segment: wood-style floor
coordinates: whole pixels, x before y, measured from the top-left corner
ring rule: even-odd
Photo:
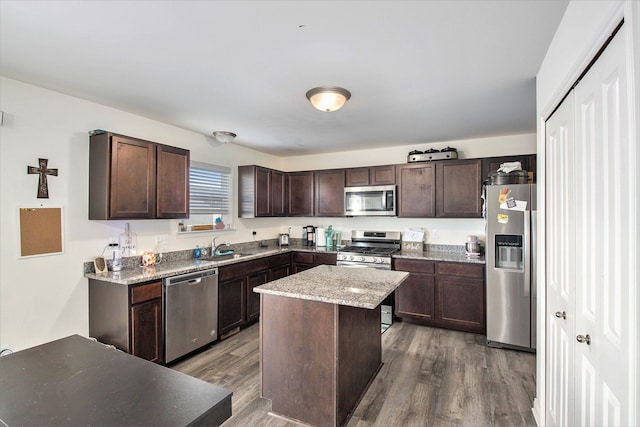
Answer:
[[[348,423],[348,427],[375,426],[498,426],[536,425],[531,410],[535,389],[535,354],[487,347],[484,343],[484,336],[416,325],[402,322],[396,323],[382,335],[383,366],[365,394]],[[259,343],[259,328],[257,324],[174,366],[176,370],[226,388],[233,392],[233,415],[223,426],[260,426],[289,427],[297,424],[269,415],[270,401],[260,398]]]

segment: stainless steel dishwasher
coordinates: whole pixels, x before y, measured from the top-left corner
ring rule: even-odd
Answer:
[[[168,363],[184,355],[216,340],[218,336],[218,269],[214,268],[193,273],[167,278],[163,281],[164,323],[165,339],[165,362]]]

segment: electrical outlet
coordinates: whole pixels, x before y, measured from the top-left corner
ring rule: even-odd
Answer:
[[[166,234],[162,234],[160,235],[156,235],[155,238],[155,245],[160,246],[164,246],[168,245],[169,240],[169,236]]]
[[[439,230],[437,229],[432,229],[430,234],[433,239],[437,239],[439,236]]]

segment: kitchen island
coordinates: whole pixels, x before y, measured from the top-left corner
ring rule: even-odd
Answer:
[[[253,290],[261,294],[260,336],[262,397],[272,400],[271,414],[315,426],[339,426],[346,423],[368,386],[382,365],[381,324],[380,304],[389,295],[409,276],[406,272],[322,265],[257,287]]]

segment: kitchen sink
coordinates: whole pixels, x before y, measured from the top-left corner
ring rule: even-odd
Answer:
[[[222,255],[217,255],[211,256],[206,260],[213,261],[223,261],[233,259],[238,259],[251,255],[251,254],[244,253],[238,252],[234,252],[234,253]]]

